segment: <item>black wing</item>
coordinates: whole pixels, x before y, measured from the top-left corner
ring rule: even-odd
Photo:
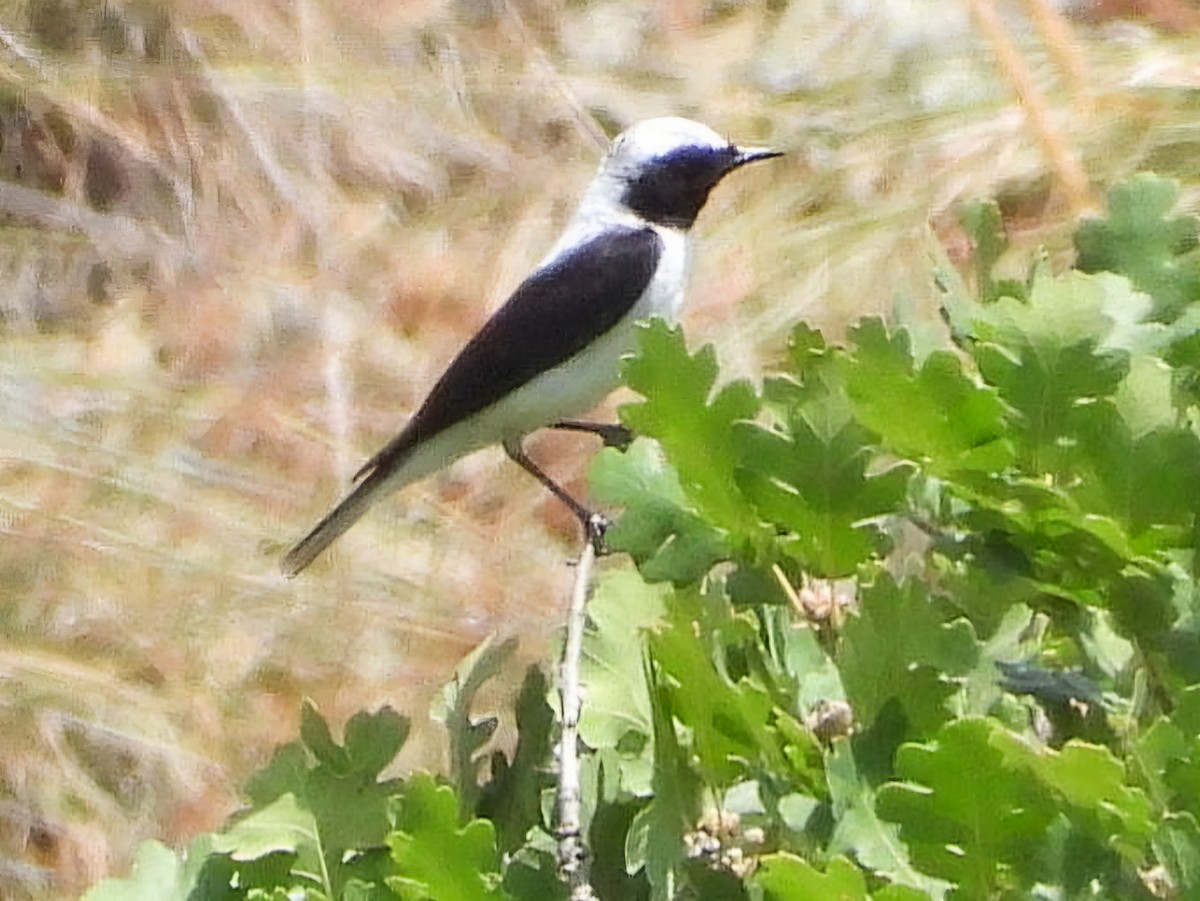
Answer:
[[[356,479],[375,469],[398,463],[413,447],[491,405],[543,373],[567,361],[617,324],[632,308],[651,281],[662,252],[662,241],[653,229],[624,227],[606,231],[531,274],[457,355],[403,431],[363,466]]]

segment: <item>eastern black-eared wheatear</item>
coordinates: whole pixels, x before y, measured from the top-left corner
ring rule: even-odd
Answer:
[[[674,321],[682,304],[689,257],[689,231],[715,185],[729,172],[749,163],[782,155],[767,149],[737,147],[700,123],[669,117],[641,121],[616,138],[568,227],[548,255],[457,355],[403,431],[364,464],[355,478],[358,484],[282,561],[282,571],[288,578],[298,574],[381,498],[478,449],[497,443],[569,506],[594,540],[601,521],[543,474],[521,450],[522,438],[536,429],[552,426],[596,431],[611,442],[621,429],[563,420],[594,408],[618,384],[620,358],[636,348],[636,324],[655,316]]]

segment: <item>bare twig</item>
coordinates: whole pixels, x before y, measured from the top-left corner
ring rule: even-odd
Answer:
[[[1052,55],[1067,81],[1070,90],[1077,101],[1087,96],[1089,91],[1087,64],[1082,51],[1063,12],[1048,0],[1024,0],[1024,6],[1041,35],[1048,51]]]
[[[134,260],[171,258],[181,254],[180,244],[154,228],[127,216],[98,212],[59,197],[31,188],[0,180],[0,214],[19,222],[46,229],[84,235],[103,256],[113,259]]]
[[[571,86],[559,73],[526,25],[518,9],[507,0],[504,4],[508,24],[514,28],[527,56],[551,93],[557,94],[571,114],[581,133],[587,137],[601,150],[607,150],[610,141],[603,129]]]
[[[16,36],[6,28],[0,28],[0,45],[13,56],[33,69],[40,71],[43,67],[43,61],[38,54],[21,43]]]
[[[1086,175],[1059,127],[1055,125],[1046,96],[1037,86],[1030,68],[997,13],[993,0],[967,0],[970,10],[981,31],[992,46],[997,58],[997,66],[1007,79],[1024,111],[1034,136],[1041,144],[1062,187],[1073,215],[1077,216],[1094,207]]]
[[[589,535],[578,563],[567,621],[567,629],[560,669],[561,731],[559,754],[559,781],[557,803],[559,852],[559,873],[569,884],[571,901],[588,901],[597,897],[590,884],[588,852],[581,834],[581,794],[578,749],[578,730],[582,704],[579,674],[583,636],[586,623],[586,605],[591,589],[591,573],[596,556],[595,543]]]
[[[200,65],[202,74],[213,94],[222,104],[232,123],[241,134],[262,172],[277,194],[295,212],[302,217],[315,234],[320,234],[322,224],[313,213],[311,198],[288,173],[267,136],[256,124],[225,77],[208,63],[201,40],[188,29],[179,29],[178,34],[179,43],[192,59]]]

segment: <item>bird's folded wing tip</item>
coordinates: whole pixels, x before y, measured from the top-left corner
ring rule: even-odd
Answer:
[[[289,581],[295,578],[307,565],[308,561],[302,559],[298,553],[299,548],[295,548],[286,555],[279,563],[279,569],[284,578]]]

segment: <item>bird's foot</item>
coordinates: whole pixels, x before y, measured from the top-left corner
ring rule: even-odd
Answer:
[[[632,430],[620,424],[602,424],[598,426],[596,434],[600,437],[604,446],[615,448],[623,452],[627,450],[634,440],[635,436]]]
[[[635,437],[632,430],[620,424],[601,423],[573,420],[565,420],[552,425],[556,429],[586,432],[597,435],[606,447],[612,447],[622,451],[626,451]]]
[[[599,513],[589,513],[583,523],[586,536],[598,557],[607,554],[604,538],[612,523],[609,518]]]

